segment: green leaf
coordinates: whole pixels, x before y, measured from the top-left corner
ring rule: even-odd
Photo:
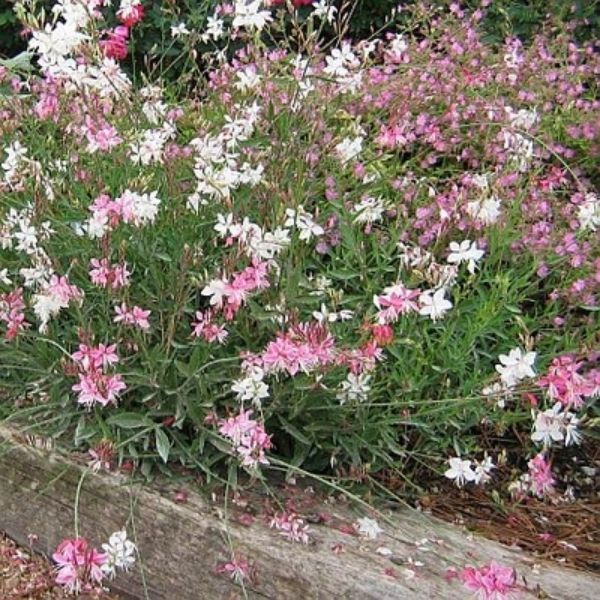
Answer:
[[[153,423],[150,419],[138,413],[131,413],[125,412],[110,416],[106,422],[111,425],[124,429],[133,429],[141,427],[152,427]]]
[[[182,361],[178,360],[174,361],[175,366],[180,373],[186,377],[190,377],[193,375],[193,371],[191,367],[186,363]]]
[[[157,428],[155,431],[156,448],[160,456],[165,463],[167,463],[169,458],[170,450],[170,442],[168,436],[162,428]]]
[[[300,432],[300,430],[282,418],[279,418],[283,429],[288,433],[295,439],[305,445],[310,446],[312,443],[310,439]]]
[[[236,489],[238,480],[238,469],[237,462],[234,461],[229,464],[228,471],[228,476],[227,478],[229,487],[232,489]]]

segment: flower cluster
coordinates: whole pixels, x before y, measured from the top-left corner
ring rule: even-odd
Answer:
[[[71,356],[79,371],[79,382],[72,386],[72,390],[78,393],[77,403],[89,408],[97,404],[104,406],[111,404],[117,404],[119,396],[127,387],[121,375],[117,373],[108,374],[107,369],[120,362],[116,350],[116,344],[109,345],[101,344],[96,347],[80,344],[78,350]]]
[[[61,542],[52,556],[58,567],[56,582],[67,589],[71,593],[78,593],[83,590],[99,585],[104,577],[102,567],[107,561],[106,556],[94,548],[89,546],[88,541],[84,538],[65,539]]]
[[[237,454],[241,460],[242,465],[249,468],[257,468],[259,464],[269,464],[264,452],[272,447],[271,436],[266,433],[263,426],[256,421],[250,418],[252,414],[252,410],[242,411],[236,416],[221,420],[219,424],[219,433],[230,440]]]
[[[448,461],[450,468],[444,473],[445,477],[454,481],[458,487],[462,487],[466,483],[472,482],[478,485],[486,484],[491,478],[491,471],[496,468],[492,459],[487,454],[481,462],[477,461],[474,462],[456,457],[449,458]]]
[[[20,332],[29,326],[25,319],[24,308],[25,310],[25,304],[23,300],[23,292],[22,288],[18,288],[9,293],[0,294],[0,319],[6,326],[5,339],[10,341],[16,338]]]
[[[308,544],[310,540],[310,527],[294,512],[285,511],[275,514],[270,521],[270,527],[275,529],[283,536],[293,542]]]
[[[551,464],[542,452],[533,458],[528,463],[528,472],[523,474],[520,478],[509,486],[510,491],[517,497],[531,494],[541,498],[552,496],[555,492],[555,488],[556,480],[551,468]]]
[[[491,563],[478,567],[466,567],[459,572],[459,577],[465,587],[469,590],[475,592],[476,597],[480,600],[509,600],[517,590],[515,573],[513,569],[502,565],[492,561]]]
[[[559,403],[566,409],[570,408],[579,409],[585,404],[586,400],[600,393],[600,371],[592,370],[584,375],[579,372],[584,365],[584,361],[577,361],[572,355],[564,355],[554,358],[546,374],[538,378],[537,384],[546,391],[551,401]]]
[[[267,463],[267,453],[340,473],[386,473],[402,464],[407,480],[450,460],[445,475],[459,486],[489,482],[495,466],[482,439],[495,439],[494,460],[508,447],[507,462],[530,466],[518,483],[524,493],[545,496],[561,488],[562,445],[586,461],[586,437],[600,383],[594,348],[600,276],[598,241],[600,202],[596,186],[600,59],[593,44],[573,42],[568,31],[551,37],[541,32],[527,47],[512,37],[495,46],[486,46],[478,32],[485,10],[432,12],[417,4],[402,11],[405,34],[391,26],[371,40],[317,39],[319,31],[344,32],[345,3],[243,0],[214,4],[203,30],[177,6],[172,30],[175,55],[203,70],[169,83],[169,61],[149,53],[145,77],[129,77],[124,60],[133,31],[151,5],[139,1],[63,0],[43,15],[20,11],[37,68],[26,72],[2,63],[0,106],[0,313],[3,398],[44,397],[44,411],[62,413],[61,428],[95,451],[94,466],[107,466],[121,424],[135,431],[122,451],[133,468],[152,466],[148,447],[191,468],[199,460],[210,470],[228,459],[224,437],[243,466],[254,469]],[[290,6],[299,8],[290,34],[298,43],[277,45]],[[85,408],[104,407],[93,414],[63,415],[65,396]],[[161,433],[174,426],[180,443],[169,447]],[[410,460],[413,451],[432,460]]]
[[[108,542],[102,545],[104,552],[100,552],[91,546],[85,538],[66,539],[60,543],[52,557],[57,565],[58,573],[55,581],[69,592],[77,594],[83,591],[91,592],[99,589],[105,577],[115,578],[118,569],[127,571],[135,564],[136,545],[128,539],[125,531],[120,531],[112,534]]]

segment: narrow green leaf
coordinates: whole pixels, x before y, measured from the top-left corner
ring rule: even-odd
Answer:
[[[157,451],[164,462],[167,463],[169,458],[170,450],[170,442],[168,436],[162,428],[157,428],[155,431],[155,438]]]

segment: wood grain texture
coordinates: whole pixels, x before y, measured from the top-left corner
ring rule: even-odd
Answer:
[[[221,502],[213,504],[191,490],[186,504],[172,502],[173,494],[166,486],[132,485],[122,476],[87,474],[81,487],[79,519],[80,533],[98,545],[112,532],[126,526],[130,535],[134,528],[143,568],[117,578],[112,589],[127,598],[159,600],[203,600],[244,598],[244,592],[226,577],[215,573],[217,565],[230,559],[230,546],[252,561],[257,575],[244,591],[249,599],[296,600],[358,599],[363,600],[405,599],[468,599],[469,593],[456,581],[448,581],[445,575],[448,568],[483,564],[493,559],[517,569],[522,599],[593,600],[600,598],[600,577],[563,568],[558,564],[543,564],[533,556],[469,534],[463,530],[411,510],[390,512],[391,524],[378,519],[385,532],[374,542],[343,533],[329,525],[312,525],[314,542],[307,546],[289,542],[268,527],[261,518],[248,527],[223,517]],[[35,549],[50,554],[62,538],[74,536],[74,498],[85,467],[62,455],[23,445],[10,429],[0,428],[0,529],[19,542],[27,544],[28,533],[39,536]],[[329,504],[322,509],[347,522],[363,515],[344,505]],[[382,546],[392,551],[392,556],[382,556],[375,551]],[[386,569],[393,569],[393,575],[385,575]]]

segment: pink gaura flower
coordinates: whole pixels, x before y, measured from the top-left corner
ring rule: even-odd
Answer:
[[[100,585],[104,577],[102,567],[107,561],[107,556],[90,547],[86,539],[82,538],[65,539],[57,548],[52,557],[57,564],[58,573],[56,579],[56,583],[64,587],[71,593],[78,593],[83,590],[91,590]]]
[[[223,325],[219,325],[213,322],[213,312],[209,310],[207,311],[197,311],[195,317],[195,321],[192,322],[192,335],[196,337],[201,337],[209,343],[217,342],[223,344],[228,335],[227,331]]]
[[[377,345],[382,346],[388,345],[393,341],[394,337],[394,331],[390,325],[383,324],[385,325],[373,325],[371,328],[371,332],[375,341]]]
[[[376,367],[377,363],[385,359],[383,350],[378,344],[375,338],[368,342],[361,347],[355,349],[345,350],[341,352],[337,358],[337,362],[348,366],[351,372],[355,375],[371,371]]]
[[[113,200],[106,194],[102,194],[96,198],[89,208],[92,213],[94,219],[99,222],[106,222],[110,228],[114,228],[118,225],[122,218],[122,212],[120,204]]]
[[[309,534],[311,533],[308,525],[294,512],[285,512],[277,513],[271,518],[270,527],[276,529],[285,537],[294,542],[299,542],[304,544],[308,544],[310,540]]]
[[[530,490],[536,495],[541,498],[554,492],[554,486],[556,482],[552,474],[551,465],[542,453],[540,453],[528,462],[529,473],[528,471]]]
[[[100,344],[96,347],[91,347],[81,343],[78,350],[72,356],[73,360],[81,365],[84,371],[90,371],[100,369],[104,369],[120,361],[116,352],[116,344],[108,345]]]
[[[268,343],[260,358],[265,370],[273,372],[285,371],[293,376],[300,371],[307,373],[320,366],[324,366],[333,363],[336,357],[335,340],[330,333],[325,323],[311,323],[294,324],[286,333],[280,332],[274,341]]]
[[[232,580],[238,584],[240,584],[251,579],[251,567],[249,562],[245,557],[234,555],[230,562],[219,564],[216,570],[218,574],[225,574],[230,576]]]
[[[466,588],[474,592],[476,597],[480,600],[508,600],[516,589],[515,580],[515,573],[512,568],[503,566],[493,561],[491,563],[477,568],[473,567],[466,567],[459,573],[459,577]]]
[[[237,454],[242,460],[242,465],[251,468],[255,468],[260,464],[269,464],[264,452],[272,447],[271,436],[266,433],[263,425],[250,418],[252,414],[251,410],[246,411],[241,410],[238,416],[219,421],[219,433],[230,440],[234,446]]]
[[[46,290],[51,295],[59,299],[61,303],[67,305],[72,300],[81,300],[83,297],[83,292],[76,286],[71,284],[66,276],[59,276],[53,275]]]
[[[72,390],[78,393],[78,403],[89,408],[97,404],[105,406],[111,403],[117,404],[119,394],[127,388],[120,374],[108,374],[104,371],[119,362],[115,344],[109,345],[101,344],[96,347],[80,344],[79,349],[71,356],[80,369],[78,376],[80,381],[72,386]]]
[[[247,267],[242,271],[233,275],[231,281],[227,278],[211,280],[202,290],[202,295],[210,297],[210,304],[216,312],[221,310],[227,320],[232,320],[235,315],[246,301],[249,294],[268,288],[270,284],[267,277],[269,264],[255,259],[252,265]]]
[[[134,306],[133,308],[129,308],[126,303],[123,303],[119,306],[115,306],[116,315],[113,320],[113,322],[136,327],[144,331],[148,331],[150,328],[150,324],[148,318],[151,314],[151,310],[144,310],[138,306]]]
[[[127,41],[129,34],[128,28],[124,26],[118,26],[112,31],[107,32],[106,37],[99,42],[101,48],[106,58],[118,60],[123,60],[127,55]]]
[[[399,283],[395,285],[385,288],[382,295],[375,295],[373,299],[375,306],[379,309],[378,316],[379,323],[383,324],[397,321],[400,315],[407,314],[411,312],[418,312],[419,308],[417,301],[421,292],[418,290],[413,290],[406,288],[403,284]]]
[[[118,399],[118,395],[127,388],[120,374],[116,374],[108,375],[98,371],[92,371],[79,374],[79,383],[72,386],[72,390],[78,392],[78,403],[90,408],[98,403],[102,406],[106,406],[111,403],[116,404]]]
[[[538,379],[537,383],[541,387],[547,390],[548,395],[553,402],[559,402],[565,407],[581,408],[587,399],[595,394],[596,386],[592,378],[588,376],[583,375],[579,372],[584,363],[580,361],[576,361],[574,357],[570,355],[565,355],[554,358],[546,374]]]
[[[25,321],[25,304],[23,298],[23,292],[22,288],[17,288],[11,292],[0,295],[0,321],[5,323],[7,327],[5,337],[7,341],[11,341],[15,339],[21,331],[22,331],[31,325]]]
[[[110,265],[107,258],[100,259],[91,259],[89,276],[93,284],[101,287],[116,290],[129,285],[129,279],[131,274],[128,270],[126,262],[121,265],[117,264]]]
[[[116,14],[118,19],[127,28],[131,28],[142,20],[144,15],[144,8],[141,2],[137,2],[134,0],[127,0],[124,2],[122,1],[119,9]]]
[[[122,138],[118,134],[117,129],[106,121],[94,122],[90,117],[86,117],[86,124],[84,129],[85,135],[88,141],[88,151],[92,153],[99,151],[106,152],[117,146],[122,142]]]
[[[42,120],[49,119],[57,119],[60,113],[58,98],[55,94],[46,93],[42,93],[39,100],[34,107],[34,111],[37,117]]]
[[[268,343],[265,350],[261,356],[262,362],[266,370],[274,372],[281,371],[286,371],[292,376],[301,370],[308,371],[314,363],[314,359],[306,350],[305,346],[299,346],[293,342],[284,334],[278,334],[276,339]]]

